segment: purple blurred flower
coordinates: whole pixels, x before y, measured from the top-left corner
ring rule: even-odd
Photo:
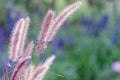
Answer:
[[[104,14],[101,19],[98,25],[100,28],[101,29],[106,29],[108,23],[109,17],[109,15],[108,14]]]
[[[57,50],[57,48],[55,44],[54,45],[54,41],[51,45],[51,47],[52,53],[51,51],[52,54],[56,54]]]
[[[118,43],[119,32],[117,30],[113,35],[111,39],[111,42],[114,44]]]
[[[56,44],[58,48],[62,49],[64,47],[64,43],[63,38],[59,37],[57,41],[57,44]]]
[[[100,17],[102,17],[99,22],[95,16],[94,14],[89,20],[87,17],[83,16],[81,22],[82,25],[85,26],[87,34],[90,35],[95,36],[99,36],[100,32],[106,29],[108,23],[109,17],[109,15],[108,14],[104,14]]]
[[[112,70],[118,73],[120,73],[120,61],[115,61],[117,62],[112,63]]]
[[[115,26],[115,30],[111,38],[111,42],[114,44],[117,44],[119,42],[120,32],[120,20],[118,20],[114,26]]]
[[[1,25],[0,27],[0,55],[3,51],[4,44],[3,41],[3,30],[1,29]]]
[[[59,37],[56,41],[53,41],[51,45],[52,47],[52,53],[54,53],[55,54],[57,50],[63,50],[64,48],[64,43],[63,38]]]
[[[59,36],[56,41],[55,39],[51,44],[51,46],[52,54],[56,54],[58,50],[59,51],[61,52],[60,56],[60,60],[64,60],[66,56],[65,46],[64,39],[62,36]]]

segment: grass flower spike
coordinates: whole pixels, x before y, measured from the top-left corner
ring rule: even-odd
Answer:
[[[55,55],[53,55],[46,60],[43,64],[39,65],[33,65],[29,63],[28,65],[27,63],[32,57],[32,52],[35,47],[35,49],[36,53],[39,58],[40,54],[44,53],[45,49],[47,48],[47,44],[52,40],[57,31],[63,23],[67,18],[69,16],[79,8],[81,4],[79,1],[69,6],[60,13],[56,18],[55,13],[53,10],[48,10],[48,12],[44,19],[42,26],[41,31],[39,34],[37,43],[35,46],[34,41],[32,41],[27,45],[26,49],[24,49],[25,47],[27,35],[28,30],[30,22],[30,19],[28,17],[24,19],[25,18],[20,19],[16,24],[14,29],[13,30],[11,37],[10,44],[9,49],[10,47],[9,58],[12,61],[17,63],[14,64],[16,64],[15,69],[14,69],[10,78],[10,80],[43,80],[44,77],[46,73],[47,73],[55,58]],[[9,63],[7,64],[13,68],[15,67]]]
[[[54,11],[50,10],[49,10],[46,17],[45,16],[44,21],[42,25],[42,29],[38,38],[38,41],[36,47],[36,52],[38,55],[44,52],[44,51],[47,46],[47,41],[45,41],[46,36],[48,31],[50,27],[51,22],[52,24],[53,19],[55,16],[55,15]]]
[[[55,56],[53,54],[51,57],[47,59],[44,63],[36,68],[33,75],[31,80],[43,80],[43,79],[45,75],[49,69],[55,58]]]
[[[45,18],[41,33],[40,37],[38,38],[37,47],[36,45],[36,50],[37,54],[39,54],[43,53],[44,49],[47,47],[47,43],[52,40],[55,34],[59,28],[67,18],[68,17],[80,7],[81,3],[81,1],[80,3],[79,1],[71,5],[65,9],[55,18],[54,17],[54,11],[50,10],[52,11],[48,11],[48,13],[46,17]]]
[[[35,66],[31,65],[29,65],[25,73],[25,80],[31,80]]]
[[[21,69],[25,69],[22,67],[25,67],[25,65],[30,58],[31,57],[28,57],[26,58],[19,63],[18,64],[13,73],[11,77],[11,80],[18,80],[18,79],[20,75],[19,75],[21,71],[24,71]]]
[[[79,1],[69,6],[60,13],[54,20],[50,26],[50,28],[48,32],[45,40],[47,41],[51,41],[53,38],[55,34],[59,28],[67,18],[68,17],[74,12],[81,6],[81,1],[80,3]]]
[[[20,56],[21,58],[24,47],[27,33],[30,21],[30,19],[28,18],[24,19],[20,19],[17,23],[14,30],[13,31],[11,38],[10,47],[10,51],[9,58],[13,61],[17,61],[19,58]]]

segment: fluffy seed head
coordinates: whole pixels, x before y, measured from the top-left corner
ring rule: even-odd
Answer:
[[[12,33],[11,37],[10,46],[10,50],[9,57],[12,61],[16,61],[20,58],[19,57],[23,56],[22,55],[25,43],[26,38],[29,25],[30,19],[29,18],[23,19],[23,18],[19,20],[16,24],[15,28]]]
[[[41,64],[43,65],[38,66],[34,72],[33,77],[32,75],[32,80],[43,80],[43,79],[45,75],[49,69],[55,58],[55,55],[52,55],[52,56],[48,58],[45,62],[46,63]]]
[[[50,28],[48,32],[45,40],[47,41],[51,41],[53,38],[56,32],[66,19],[74,12],[81,6],[81,2],[79,1],[75,3],[73,3],[73,4],[69,6],[60,13],[54,20],[50,26]]]
[[[35,48],[36,48],[36,51],[37,55],[38,55],[44,52],[44,51],[47,46],[47,42],[45,40],[46,35],[49,29],[50,25],[53,20],[53,19],[55,16],[55,15],[54,11],[50,10],[49,10],[45,18],[44,19],[42,26],[42,28],[40,34],[38,38],[38,40],[37,44]]]

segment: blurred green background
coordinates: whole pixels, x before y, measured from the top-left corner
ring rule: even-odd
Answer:
[[[46,76],[44,80],[120,80],[120,73],[114,72],[111,67],[112,63],[120,60],[120,10],[119,6],[120,0],[81,0],[83,4],[82,5],[79,10],[78,10],[71,16],[66,21],[59,30],[53,41],[49,43],[48,47],[45,53],[46,54],[41,57],[41,61],[43,61],[52,54],[56,54],[56,58],[52,66]],[[10,36],[11,31],[14,27],[16,21],[22,17],[27,17],[28,15],[31,19],[31,23],[28,35],[27,42],[28,43],[32,40],[36,41],[40,30],[40,27],[44,17],[49,9],[51,9],[55,10],[57,14],[63,10],[66,6],[71,4],[75,2],[77,0],[0,0],[0,78],[2,74],[2,71],[6,65],[6,64],[8,60],[9,46],[8,48]],[[33,56],[33,60],[34,62],[34,58]]]

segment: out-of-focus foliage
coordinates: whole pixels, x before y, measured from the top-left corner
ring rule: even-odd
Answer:
[[[120,4],[119,6],[120,1],[118,0],[81,0],[83,4],[82,4],[81,8],[66,21],[54,39],[49,45],[45,54],[41,57],[41,61],[44,61],[47,55],[54,54],[57,56],[55,61],[47,75],[46,74],[45,80],[119,80],[120,78],[120,74],[116,73],[112,70],[111,65],[114,61],[119,61],[120,59],[120,8],[119,10]],[[1,70],[3,70],[3,66],[6,66],[7,61],[8,48],[8,44],[11,31],[14,27],[15,23],[19,18],[29,16],[31,19],[31,24],[29,33],[27,43],[33,39],[36,40],[40,28],[39,27],[41,24],[43,20],[43,16],[46,14],[48,9],[53,9],[56,11],[56,15],[61,11],[68,5],[76,1],[77,0],[0,0],[0,56],[0,72],[2,72]],[[3,73],[0,73],[0,78],[2,74]]]

